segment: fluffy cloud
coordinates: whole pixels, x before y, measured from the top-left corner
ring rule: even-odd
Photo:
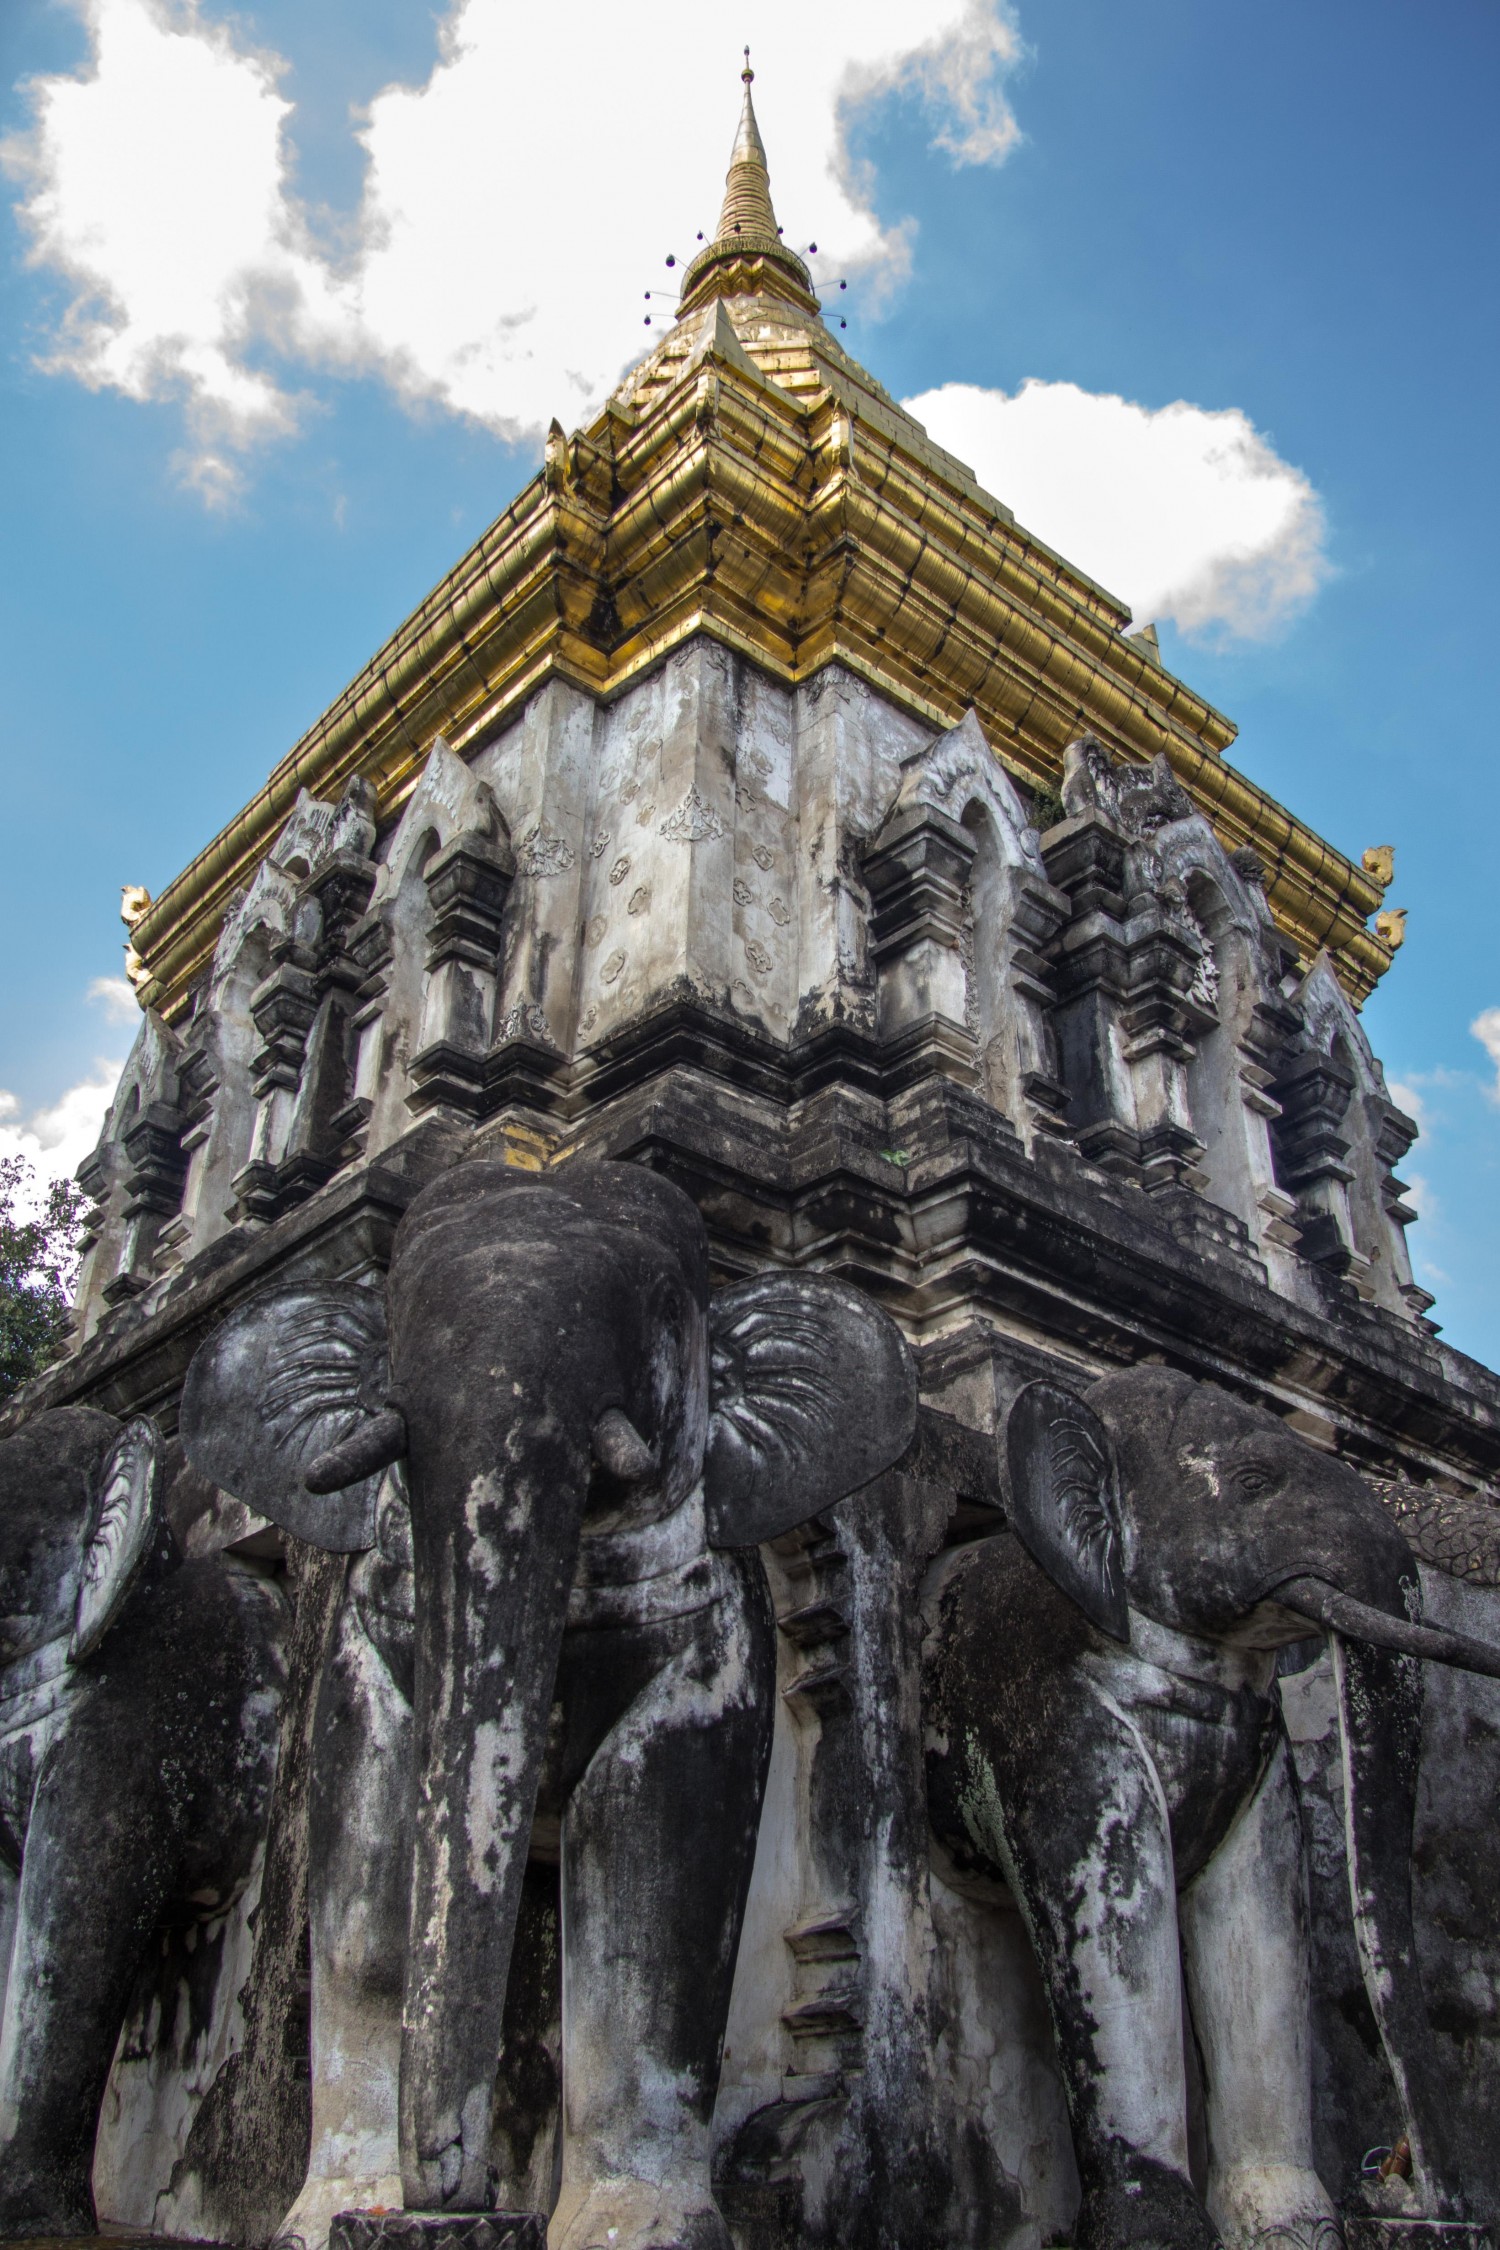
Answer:
[[[191,0],[75,0],[92,32],[87,70],[34,83],[32,130],[9,145],[35,261],[68,276],[76,289],[51,364],[139,399],[182,398],[190,420],[189,473],[210,501],[234,489],[242,449],[296,424],[298,370],[378,371],[411,401],[434,400],[512,436],[580,415],[601,398],[642,342],[642,293],[713,224],[737,108],[738,32],[695,0],[641,0],[622,39],[616,13],[585,0],[559,14],[502,0],[451,0],[428,82],[379,94],[358,130],[367,158],[364,204],[342,263],[319,249],[292,192],[280,59],[251,51]],[[1021,48],[1006,0],[930,0],[917,17],[904,0],[760,0],[754,25],[758,105],[789,240],[818,240],[823,271],[890,277],[908,257],[908,229],[880,226],[867,173],[850,158],[846,128],[860,103],[902,87],[925,101],[935,141],[956,161],[999,161],[1018,137],[1002,80]]]
[[[61,1094],[57,1100],[24,1116],[16,1095],[0,1089],[0,1157],[23,1156],[44,1179],[71,1176],[95,1147],[123,1067],[122,1061],[98,1059],[90,1075]]]
[[[1411,1079],[1390,1078],[1387,1082],[1387,1090],[1393,1103],[1413,1120],[1423,1138],[1429,1136],[1432,1129],[1431,1113],[1425,1096]]]
[[[1471,1035],[1481,1043],[1495,1068],[1496,1074],[1494,1083],[1485,1089],[1490,1100],[1500,1103],[1500,1007],[1491,1007],[1482,1011],[1470,1025]]]
[[[86,996],[90,1004],[98,1006],[111,1023],[129,1023],[138,1027],[140,1018],[140,1004],[133,988],[126,978],[101,976],[91,980]]]
[[[1173,620],[1188,635],[1263,640],[1284,627],[1311,601],[1328,575],[1322,507],[1305,474],[1286,463],[1239,409],[1211,411],[1182,401],[1152,410],[1115,395],[1093,395],[1070,383],[1031,380],[1013,394],[955,382],[904,402],[938,441],[973,466],[982,484],[1013,509],[1021,523],[1125,601],[1138,619]]]

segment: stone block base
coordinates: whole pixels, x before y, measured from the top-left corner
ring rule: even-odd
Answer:
[[[546,2250],[547,2216],[529,2212],[374,2212],[350,2211],[335,2216],[330,2230],[328,2250]]]
[[[1490,2234],[1482,2225],[1452,2221],[1351,2215],[1344,2220],[1347,2250],[1491,2250]]]

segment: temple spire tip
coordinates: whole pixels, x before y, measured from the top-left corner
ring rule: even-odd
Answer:
[[[702,303],[708,294],[721,294],[734,285],[745,288],[745,259],[757,262],[756,288],[787,298],[805,311],[816,313],[819,309],[805,265],[782,244],[771,195],[767,158],[752,100],[753,71],[747,44],[740,76],[744,89],[741,113],[725,182],[725,195],[714,236],[688,269],[678,316]]]
[[[745,88],[741,116],[726,178],[726,190],[715,239],[721,241],[736,234],[776,235],[777,227],[770,192],[768,164],[753,105],[751,87],[754,77],[747,46],[744,50],[745,66],[740,75]]]

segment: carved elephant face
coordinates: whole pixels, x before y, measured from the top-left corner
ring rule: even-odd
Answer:
[[[1118,1640],[1129,1638],[1129,1609],[1191,1634],[1274,1648],[1329,1626],[1371,1642],[1490,1673],[1500,1660],[1480,1643],[1418,1625],[1420,1590],[1411,1550],[1377,1498],[1350,1466],[1319,1451],[1267,1410],[1174,1370],[1143,1368],[1102,1379],[1082,1395],[1047,1382],[1028,1385],[1012,1407],[1007,1430],[1013,1525],[1030,1550],[1096,1626]]]
[[[15,1662],[66,1636],[70,1661],[81,1662],[97,1648],[124,1605],[156,1543],[161,1521],[161,1448],[154,1424],[140,1419],[122,1427],[114,1418],[87,1408],[64,1408],[40,1415],[0,1445],[0,1663]]]
[[[730,1548],[778,1536],[876,1475],[905,1449],[915,1420],[915,1382],[908,1353],[892,1323],[861,1292],[822,1276],[768,1273],[709,1295],[706,1238],[695,1206],[669,1183],[633,1164],[578,1164],[543,1178],[496,1164],[460,1165],[418,1197],[398,1232],[386,1304],[373,1287],[296,1286],[259,1295],[234,1312],[195,1358],[184,1393],[181,1434],[195,1467],[293,1533],[329,1549],[355,1551],[372,1545],[379,1471],[412,1449],[413,1424],[431,1422],[424,1451],[443,1451],[443,1422],[456,1429],[459,1392],[488,1406],[493,1444],[540,1410],[573,1415],[600,1479],[652,1487],[665,1511],[703,1478],[710,1540]]]
[[[655,1582],[654,1526],[672,1520],[687,1569],[707,1565],[706,1545],[745,1546],[784,1533],[875,1476],[905,1450],[915,1422],[914,1370],[895,1326],[859,1292],[818,1276],[766,1274],[710,1297],[707,1238],[695,1205],[671,1184],[635,1165],[579,1163],[540,1178],[477,1160],[454,1168],[418,1196],[397,1231],[385,1303],[373,1289],[293,1289],[246,1303],[200,1351],[184,1389],[181,1436],[193,1466],[294,1532],[336,1549],[373,1542],[376,1472],[405,1460],[413,1552],[416,1803],[401,2075],[402,2167],[409,2201],[478,2204],[483,2188],[508,1953],[566,1620],[584,1541],[595,1537],[588,1569],[632,1590]],[[700,1570],[705,1605],[743,1575],[723,1565]]]

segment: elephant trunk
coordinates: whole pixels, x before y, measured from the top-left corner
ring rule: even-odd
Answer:
[[[1330,1642],[1338,1697],[1344,1772],[1345,1843],[1355,1935],[1366,1989],[1390,2069],[1422,2210],[1431,2220],[1462,2217],[1460,2179],[1443,2104],[1443,2087],[1420,1977],[1413,1912],[1412,1859],[1422,1725],[1424,1658],[1500,1678],[1500,1651],[1459,1633],[1423,1626],[1402,1613],[1417,1590],[1409,1566],[1388,1582],[1389,1607],[1362,1601],[1311,1575],[1279,1585],[1273,1599],[1323,1627]]]
[[[1325,1581],[1308,1575],[1278,1586],[1273,1598],[1281,1605],[1309,1618],[1327,1630],[1374,1646],[1500,1679],[1500,1649],[1457,1631],[1415,1623],[1344,1593]]]
[[[1461,2175],[1444,2105],[1445,2090],[1420,1977],[1412,1900],[1412,1859],[1422,1723],[1423,1681],[1420,1665],[1409,1655],[1334,1632],[1329,1634],[1340,1710],[1345,1790],[1345,1842],[1354,1927],[1364,1981],[1394,2084],[1400,2119],[1413,2161],[1413,2185],[1423,2217],[1460,2220],[1464,2215]]]
[[[509,1966],[589,1473],[589,1429],[541,1414],[505,1433],[457,1429],[444,1417],[409,1409],[410,1464],[423,1504],[412,1512],[418,1601],[414,1690],[417,1791],[400,2090],[401,2167],[407,2208],[480,2210],[492,2202],[491,2114]]]
[[[1420,1979],[1411,1893],[1412,1853],[1422,1724],[1423,1678],[1418,1658],[1500,1679],[1500,1650],[1458,1631],[1421,1624],[1402,1614],[1416,1587],[1405,1570],[1389,1584],[1390,1607],[1355,1598],[1316,1576],[1301,1576],[1276,1588],[1275,1600],[1322,1626],[1330,1640],[1339,1700],[1345,1783],[1345,1836],[1354,1926],[1367,1991],[1390,2068],[1414,2165],[1416,2187],[1428,2218],[1461,2218],[1464,2206],[1443,2098],[1443,2083]]]
[[[305,1470],[303,1481],[307,1490],[315,1495],[340,1491],[365,1478],[382,1472],[403,1456],[408,1442],[404,1418],[397,1409],[389,1408],[360,1425],[349,1438],[318,1455]]]

